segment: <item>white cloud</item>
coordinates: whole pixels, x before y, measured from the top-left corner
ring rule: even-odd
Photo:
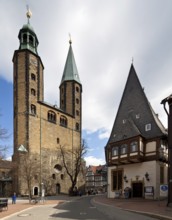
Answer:
[[[70,31],[72,38],[74,55],[83,87],[83,128],[93,133],[103,128],[103,132],[98,135],[100,139],[108,137],[112,127],[120,101],[130,67],[132,57],[134,57],[134,65],[139,78],[142,85],[145,89],[148,99],[153,101],[154,111],[160,114],[163,121],[166,116],[160,103],[161,99],[171,94],[172,90],[171,81],[172,64],[171,60],[172,54],[172,47],[171,40],[172,36],[171,21],[171,17],[172,1],[155,0],[149,1],[128,0],[124,3],[119,0],[110,0],[106,1],[92,0],[83,1],[75,0],[70,4],[69,0],[59,1],[36,0],[38,1],[30,0],[29,3],[33,15],[30,22],[34,29],[39,40],[38,52],[45,66],[44,77],[45,101],[58,105],[59,101],[59,93],[58,89],[61,79],[65,63],[68,50],[68,34]],[[12,82],[12,58],[14,50],[18,49],[19,43],[17,36],[20,28],[27,22],[25,2],[15,0],[11,1],[1,0],[0,5],[0,18],[2,22],[1,29],[3,30],[0,36],[1,48],[3,55],[0,60],[0,75],[7,80]]]
[[[84,158],[86,162],[86,166],[92,165],[95,166],[101,165],[105,164],[105,160],[101,158],[97,158],[93,156],[88,156]]]

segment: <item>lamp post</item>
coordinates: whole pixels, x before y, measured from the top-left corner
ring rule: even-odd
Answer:
[[[163,104],[165,112],[167,113],[168,119],[168,201],[167,206],[172,206],[172,93],[171,95],[167,97],[161,101],[161,104]],[[168,103],[169,107],[169,111],[167,111],[166,107],[166,103]]]

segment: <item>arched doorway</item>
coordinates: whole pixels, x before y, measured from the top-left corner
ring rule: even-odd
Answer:
[[[36,196],[38,196],[38,187],[34,187],[34,193],[32,193]]]
[[[60,189],[61,191],[60,187],[61,188],[59,183],[57,183],[56,186],[56,194],[60,194]]]

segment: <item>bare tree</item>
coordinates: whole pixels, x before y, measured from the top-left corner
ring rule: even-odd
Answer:
[[[26,184],[29,196],[29,200],[31,203],[32,193],[32,186],[35,182],[35,181],[40,184],[39,176],[40,172],[40,161],[37,159],[35,159],[39,157],[35,155],[28,155],[24,154],[26,155],[20,155],[22,164],[22,170],[20,170],[20,174],[22,179],[23,179],[25,184]]]
[[[7,140],[10,136],[7,129],[3,128],[0,128],[0,140],[2,141]],[[4,145],[5,144],[0,144],[0,159],[4,159],[7,151],[8,150],[8,146]]]
[[[69,193],[72,194],[74,193],[77,182],[77,179],[80,173],[84,171],[85,163],[83,157],[84,159],[84,156],[87,152],[87,148],[85,140],[82,140],[82,143],[80,147],[74,148],[70,150],[71,149],[66,149],[66,148],[60,145],[59,150],[60,148],[60,157],[62,158],[62,162],[68,176],[69,176],[71,183],[71,187]]]

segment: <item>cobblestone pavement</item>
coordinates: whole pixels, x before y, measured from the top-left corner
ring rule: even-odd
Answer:
[[[21,201],[17,201],[16,204],[12,204],[9,200],[8,209],[9,210],[2,209],[4,210],[0,211],[0,219],[2,219],[2,220],[11,215],[22,211],[26,209],[27,209],[37,206],[43,205],[47,205],[52,204],[57,205],[62,202],[64,201],[58,200],[46,200],[45,203],[29,204],[29,201],[27,200],[19,200]]]
[[[131,211],[138,212],[146,214],[150,216],[156,216],[160,219],[166,220],[167,219],[172,219],[172,207],[167,207],[167,200],[163,200],[159,201],[155,200],[139,199],[141,198],[136,199],[132,198],[134,199],[112,199],[106,197],[106,195],[100,195],[102,196],[97,196],[93,198],[93,200],[94,202],[117,207],[122,209]]]
[[[116,207],[122,209],[136,212],[140,212],[151,216],[158,216],[159,219],[166,220],[172,219],[172,207],[167,207],[167,202],[166,200],[160,201],[155,200],[135,199],[110,199],[105,195],[98,195],[93,197],[93,202]],[[40,203],[34,204],[29,204],[28,200],[23,200],[17,201],[17,203],[12,205],[10,199],[9,201],[8,210],[4,210],[0,212],[0,219],[6,219],[6,217],[11,215],[15,213],[21,212],[23,210],[33,207],[41,205],[45,205],[54,204],[55,206],[69,199],[69,197],[64,197],[64,199],[60,197],[54,197],[56,198],[46,200],[44,204]]]

